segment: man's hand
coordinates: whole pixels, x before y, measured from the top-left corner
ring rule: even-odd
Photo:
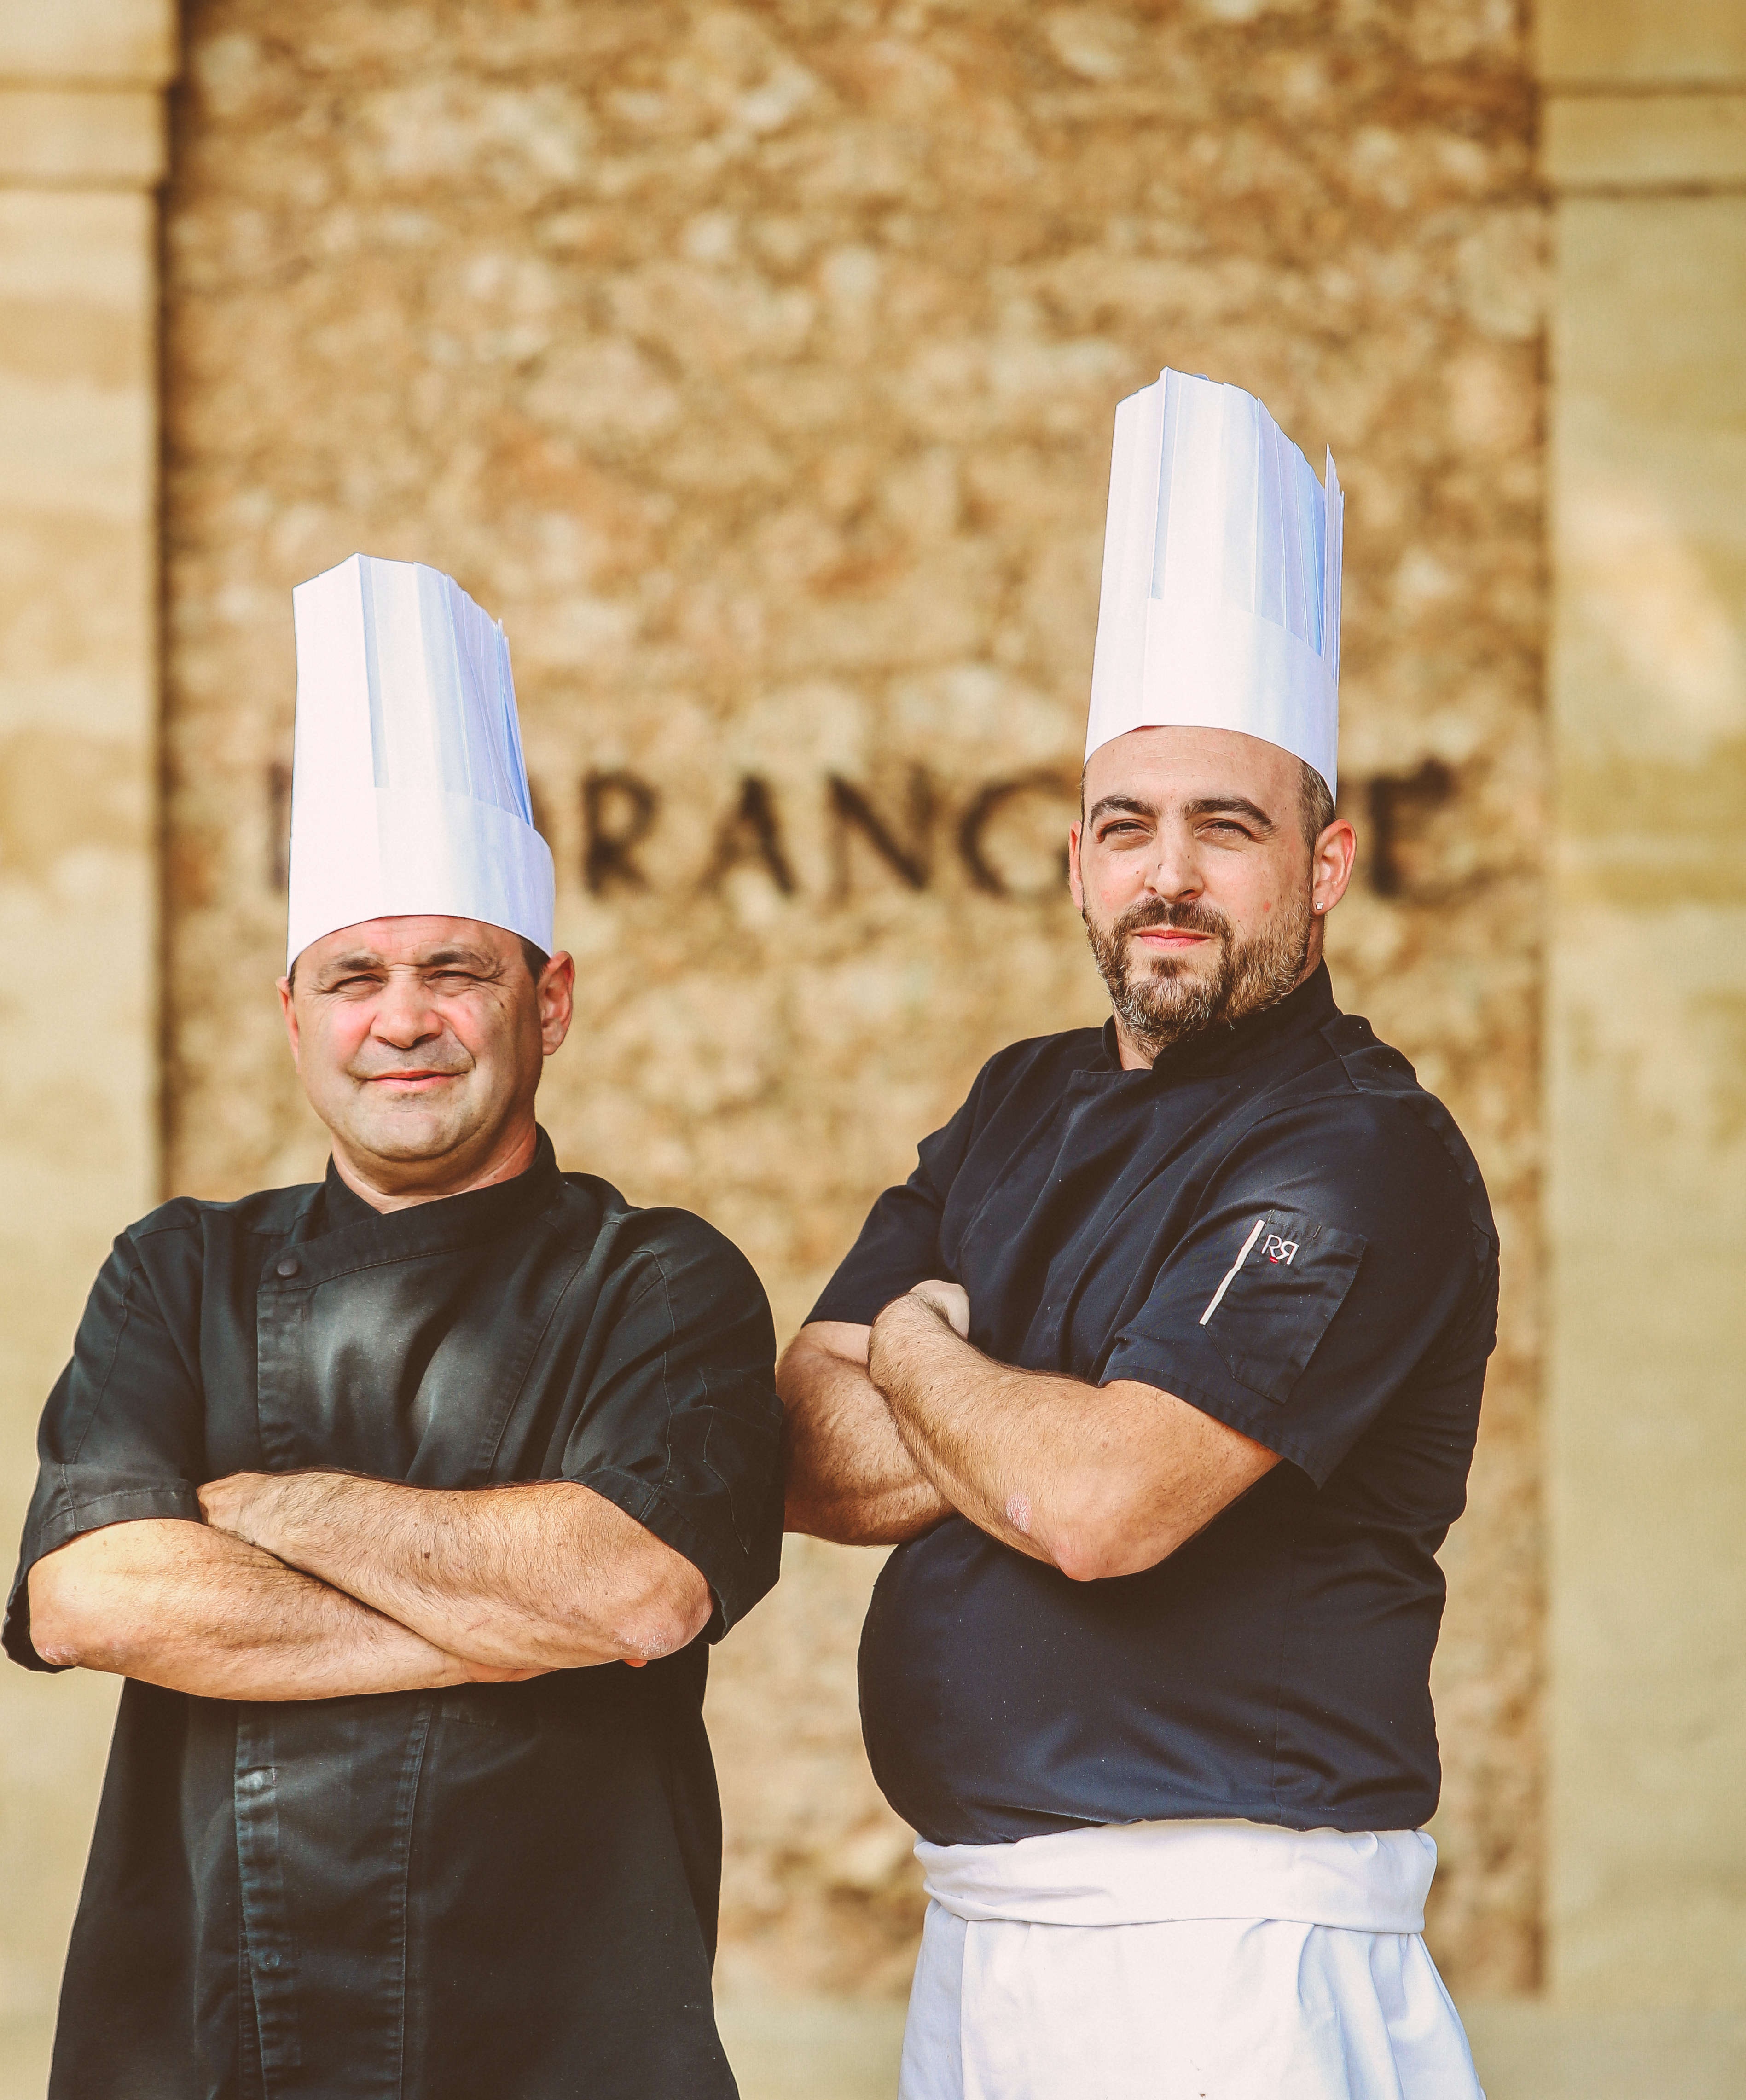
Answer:
[[[196,1490],[205,1524],[254,1546],[263,1544],[251,1520],[254,1510],[268,1500],[280,1476],[240,1472],[205,1485]]]
[[[707,1582],[696,1567],[600,1495],[576,1482],[552,1481],[482,1489],[438,1490],[332,1471],[235,1476],[199,1490],[209,1522],[392,1618],[483,1674],[518,1676],[622,1660],[637,1665],[685,1647],[708,1623],[713,1604]]]
[[[906,1295],[929,1308],[945,1321],[960,1339],[968,1339],[970,1323],[970,1304],[967,1291],[958,1283],[934,1278],[914,1286]]]

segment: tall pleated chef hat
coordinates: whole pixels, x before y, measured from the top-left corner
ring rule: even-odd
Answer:
[[[355,555],[293,590],[298,673],[289,878],[289,966],[310,943],[340,928],[386,915],[434,914],[483,920],[553,951],[554,876],[551,852],[535,828],[503,629],[448,576],[426,565]]]
[[[1257,399],[1237,387],[1166,369],[1158,380],[1118,405],[1086,757],[1122,733],[1146,726],[1191,726],[1237,730],[1279,745],[1310,765],[1336,790],[1343,497],[1330,451],[1325,485]]]

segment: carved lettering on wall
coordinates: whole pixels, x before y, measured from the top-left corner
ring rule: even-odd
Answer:
[[[1370,886],[1376,895],[1386,898],[1433,902],[1442,895],[1442,887],[1413,865],[1422,854],[1415,854],[1432,813],[1453,799],[1456,779],[1451,767],[1436,758],[1427,758],[1413,773],[1375,775],[1364,783],[1365,805],[1369,817],[1369,869]]]
[[[584,843],[582,872],[584,886],[593,896],[607,895],[616,887],[640,889],[648,888],[648,877],[635,858],[635,852],[654,826],[659,809],[660,792],[651,784],[628,770],[589,770],[584,777],[580,788]]]
[[[797,886],[783,841],[781,826],[769,784],[760,776],[747,774],[740,779],[738,799],[718,825],[712,854],[704,878],[707,885],[717,888],[730,871],[743,865],[761,866],[783,894],[794,894]]]
[[[1023,796],[1043,794],[1069,800],[1078,796],[1077,779],[1070,773],[1054,769],[1037,769],[1008,778],[993,780],[983,785],[968,804],[958,827],[957,842],[961,859],[972,885],[984,893],[1001,898],[1035,893],[1033,889],[1019,889],[989,858],[988,836],[991,826],[1008,807]],[[1062,846],[1057,880],[1064,885],[1068,873],[1065,846]]]
[[[939,783],[919,764],[907,767],[897,796],[831,772],[818,790],[827,837],[830,896],[846,902],[860,880],[892,880],[917,893],[947,886],[937,848],[944,834],[955,847],[959,880],[985,897],[1021,902],[1058,893],[1065,876],[1065,847],[1054,845],[1078,799],[1078,771],[1064,764],[999,776],[957,788]],[[1457,777],[1443,761],[1429,758],[1413,770],[1347,782],[1342,806],[1356,802],[1365,815],[1363,866],[1376,896],[1406,905],[1442,902],[1448,889],[1436,878],[1426,837],[1431,817],[1457,797]],[[593,898],[625,897],[657,888],[646,854],[661,818],[664,797],[659,785],[628,769],[589,769],[580,780],[580,850],[576,874]],[[715,889],[737,869],[753,869],[786,897],[802,892],[777,789],[766,777],[747,772],[733,780],[714,827],[702,880]],[[276,761],[267,769],[269,884],[282,893],[288,881],[291,767]],[[544,836],[552,837],[542,794],[532,789],[535,819]]]
[[[288,889],[291,810],[292,767],[289,764],[274,761],[267,768],[267,784],[269,819],[268,878],[271,888],[282,893]]]
[[[932,780],[924,767],[912,765],[907,774],[904,840],[901,839],[871,802],[865,789],[834,773],[828,777],[827,792],[832,818],[831,839],[835,894],[845,898],[851,889],[851,843],[855,834],[861,836],[896,876],[910,888],[919,892],[928,888],[932,868],[934,800]]]

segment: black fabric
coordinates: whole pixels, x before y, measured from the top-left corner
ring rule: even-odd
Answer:
[[[951,1123],[923,1143],[915,1173],[883,1196],[810,1318],[867,1323],[890,1299],[929,1276],[958,1281],[970,1296],[972,1343],[999,1361],[1100,1384],[1135,1379],[1185,1400],[1289,1460],[1159,1567],[1131,1577],[1078,1585],[955,1517],[893,1552],[876,1586],[860,1654],[863,1727],[875,1776],[896,1810],[934,1842],[994,1842],[1082,1824],[1210,1815],[1350,1830],[1416,1827],[1434,1811],[1440,1780],[1428,1676],[1444,1594],[1434,1555],[1463,1503],[1497,1304],[1497,1240],[1478,1167],[1448,1115],[1363,1020],[1338,1012],[1324,968],[1273,1008],[1166,1053],[1153,1070],[1122,1071],[1110,1027],[1032,1040],[996,1055]]]
[[[40,1556],[84,1532],[132,1517],[199,1518],[196,1486],[231,1472],[328,1466],[435,1488],[568,1478],[601,1493],[692,1561],[709,1581],[716,1610],[706,1637],[641,1670],[611,1665],[509,1683],[305,1702],[227,1702],[126,1683],[63,1989],[51,2100],[476,2100],[483,2093],[624,2100],[734,2093],[714,2027],[710,1989],[720,1868],[720,1810],[701,1712],[708,1646],[775,1581],[780,1547],[779,1425],[769,1307],[751,1268],[720,1234],[683,1211],[635,1210],[603,1181],[559,1172],[544,1136],[535,1166],[507,1185],[383,1215],[328,1179],[227,1204],[174,1201],[117,1239],[41,1425],[40,1471],[4,1631],[8,1653],[33,1668],[24,1577]]]

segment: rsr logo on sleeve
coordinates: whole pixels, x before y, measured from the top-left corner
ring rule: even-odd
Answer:
[[[1285,1401],[1343,1300],[1362,1258],[1365,1243],[1360,1237],[1331,1228],[1303,1211],[1281,1207],[1226,1230],[1241,1238],[1221,1258],[1228,1261],[1197,1324],[1232,1374],[1251,1390],[1278,1404]],[[1209,1240],[1203,1258],[1214,1256],[1217,1241]]]

